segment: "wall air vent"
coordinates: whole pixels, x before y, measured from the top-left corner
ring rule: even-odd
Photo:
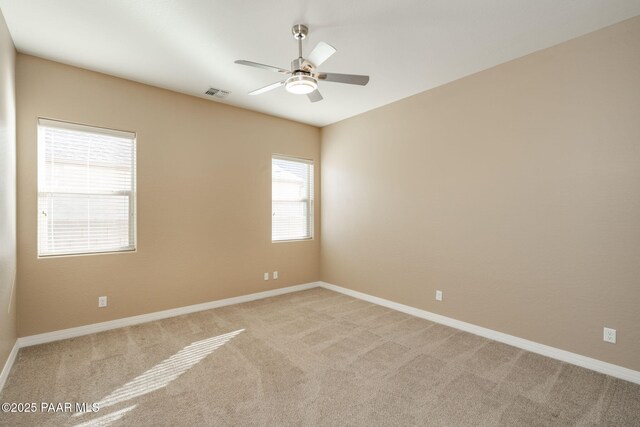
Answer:
[[[225,90],[214,88],[210,88],[204,93],[207,95],[212,96],[216,98],[223,99],[227,97],[230,93],[230,92]]]

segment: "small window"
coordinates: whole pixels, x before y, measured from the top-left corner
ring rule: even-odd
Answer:
[[[314,170],[313,161],[274,155],[272,159],[272,241],[284,241],[308,239],[313,238],[314,186]]]
[[[49,120],[38,119],[38,256],[81,254],[135,250],[136,196],[136,138],[134,133],[106,129]]]

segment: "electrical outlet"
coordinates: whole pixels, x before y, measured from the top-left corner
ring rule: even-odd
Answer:
[[[438,301],[442,301],[443,299],[443,292],[439,290],[436,290],[436,294],[435,299]]]
[[[267,272],[265,272],[263,276],[265,281],[268,281],[269,279],[269,273]]]
[[[98,307],[101,308],[107,307],[107,296],[100,296],[98,299]]]
[[[604,327],[603,341],[615,344],[616,342],[616,330],[614,329]]]
[[[272,276],[274,280],[277,279],[278,279],[278,271],[274,271],[272,275]]]

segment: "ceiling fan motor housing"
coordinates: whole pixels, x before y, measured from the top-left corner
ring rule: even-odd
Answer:
[[[309,73],[313,71],[315,67],[307,60],[303,58],[295,58],[291,63],[291,68],[292,72],[302,71],[305,72]]]

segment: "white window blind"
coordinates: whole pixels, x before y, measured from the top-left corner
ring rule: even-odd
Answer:
[[[314,196],[313,192],[314,184],[314,168],[313,161],[274,155],[272,159],[272,241],[279,241],[309,239],[313,237],[313,226]]]
[[[135,250],[135,199],[136,141],[134,133],[112,130],[43,119],[38,120],[38,256],[45,256]]]

